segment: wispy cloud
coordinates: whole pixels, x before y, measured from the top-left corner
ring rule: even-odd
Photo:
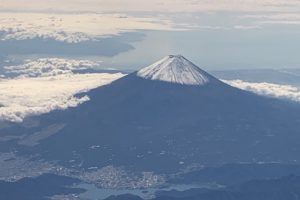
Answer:
[[[108,1],[104,0],[89,0],[85,1],[81,0],[74,1],[68,0],[63,1],[53,0],[40,1],[34,0],[29,0],[25,3],[21,3],[16,0],[2,0],[0,7],[0,39],[5,40],[13,39],[20,40],[37,38],[52,39],[72,43],[76,43],[84,41],[92,41],[126,32],[141,30],[173,30],[206,29],[218,30],[221,29],[227,30],[236,29],[242,30],[257,29],[266,24],[280,24],[299,25],[300,1],[292,0],[214,0],[167,0],[163,1],[159,0],[148,1],[144,0],[131,0],[127,1],[115,0]],[[189,21],[182,21],[180,23],[172,18],[172,13],[191,13],[196,16],[200,13],[208,15],[221,14],[216,17],[221,24],[215,24],[210,21],[216,18],[197,20],[193,22]],[[224,21],[225,14],[231,16],[230,20]],[[128,13],[126,14],[115,14],[118,13]]]
[[[245,30],[261,28],[264,24],[280,24],[299,25],[300,1],[296,0],[191,0],[154,0],[150,1],[146,0],[75,0],[66,0],[62,1],[56,0],[47,0],[43,1],[33,0],[29,0],[21,4],[19,0],[2,0],[0,7],[0,31],[4,32],[2,39],[16,39],[21,40],[29,38],[51,38],[59,41],[72,42],[78,42],[94,40],[104,37],[118,34],[129,31],[144,30],[178,30],[179,28],[186,29],[218,29],[230,30],[234,29]],[[215,17],[220,24],[210,23],[214,18],[205,20],[204,19],[191,23],[191,21],[181,21],[181,23],[172,19],[172,15],[178,13],[191,14],[195,16],[200,13],[210,15],[218,14],[218,17]],[[229,21],[225,21],[224,15],[230,15],[233,17]],[[113,13],[127,13],[125,14],[111,14]],[[168,16],[167,18],[161,16]]]
[[[69,14],[29,13],[20,13],[2,12],[0,15],[0,32],[2,32],[0,39],[5,40],[15,39],[16,40],[21,40],[38,38],[47,39],[52,39],[71,43],[75,43],[84,41],[97,40],[102,38],[120,34],[121,33],[139,30],[176,30],[171,21],[157,18],[147,17],[134,17],[123,14],[114,14],[76,13]]]
[[[300,89],[296,87],[289,85],[284,85],[268,83],[265,82],[259,83],[246,82],[241,80],[224,80],[222,81],[234,87],[253,92],[260,95],[272,97],[277,98],[286,99],[294,101],[299,101],[300,103]]]
[[[256,23],[260,25],[269,24],[279,24],[295,25],[300,24],[300,16],[299,12],[293,13],[294,12],[287,13],[283,12],[285,13],[275,12],[277,13],[272,13],[256,14],[252,14],[243,16],[243,18],[247,18],[256,21]]]
[[[56,58],[39,58],[41,59],[31,60],[30,59],[26,60],[24,64],[8,66],[4,66],[4,67],[6,74],[13,74],[20,77],[46,77],[59,75],[66,74],[72,74],[74,70],[75,71],[80,70],[90,69],[101,66],[101,61],[79,60],[70,59]]]
[[[95,0],[66,0],[62,1],[58,0],[46,0],[42,1],[36,0],[27,0],[26,3],[22,2],[22,3],[18,0],[2,0],[0,7],[3,10],[27,10],[62,11],[85,11],[108,12],[146,11],[156,12],[184,12],[188,11],[192,12],[205,11],[235,11],[239,12],[244,11],[286,11],[299,10],[300,2],[297,0],[163,0],[165,1],[155,0],[150,1],[146,0]]]

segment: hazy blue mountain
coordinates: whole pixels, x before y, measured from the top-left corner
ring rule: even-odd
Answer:
[[[36,146],[17,145],[20,154],[39,154],[41,159],[58,160],[62,164],[68,166],[71,159],[80,164],[80,167],[88,168],[94,166],[100,167],[109,165],[122,166],[137,171],[175,172],[192,164],[198,164],[208,166],[222,165],[227,163],[260,162],[299,163],[300,137],[299,133],[300,123],[300,104],[264,97],[229,86],[199,68],[181,56],[169,56],[154,64],[137,72],[132,73],[108,85],[93,90],[86,93],[91,100],[75,108],[64,111],[57,111],[31,119],[39,121],[39,126],[24,128],[21,124],[9,133],[20,134],[29,134],[54,124],[61,124],[65,126],[49,137],[40,141]],[[97,145],[95,149],[90,148]]]

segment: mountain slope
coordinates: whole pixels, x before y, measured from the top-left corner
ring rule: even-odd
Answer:
[[[146,68],[115,81],[108,85],[93,90],[87,93],[91,100],[75,108],[64,111],[56,111],[38,118],[42,127],[62,122],[65,126],[55,134],[48,138],[41,141],[39,145],[31,147],[23,146],[21,152],[28,154],[39,152],[42,159],[58,160],[65,165],[70,165],[69,160],[74,160],[78,166],[87,168],[95,166],[100,167],[110,165],[123,166],[133,170],[165,172],[173,172],[193,164],[208,165],[220,165],[226,163],[253,162],[281,162],[286,163],[299,161],[300,139],[299,131],[300,126],[299,105],[288,102],[263,97],[237,89],[225,84],[202,70],[189,67],[194,66],[178,55],[173,62],[169,62],[168,58],[164,62],[169,63],[179,63],[183,63],[175,73],[175,79],[171,78],[166,79],[160,77],[168,77],[169,69],[174,69],[173,65],[162,65],[163,69],[157,65],[150,67],[156,69],[155,76],[147,76],[154,73]],[[202,76],[201,80],[189,75],[197,73]],[[186,79],[180,77],[182,71],[187,72]]]

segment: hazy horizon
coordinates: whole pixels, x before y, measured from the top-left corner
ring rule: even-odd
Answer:
[[[298,55],[300,38],[300,2],[292,0],[281,1],[257,0],[208,1],[202,0],[151,1],[137,0],[122,1],[118,0],[106,1],[102,0],[74,1],[67,0],[61,1],[54,0],[38,1],[3,0],[0,5],[0,59],[6,60],[55,57],[78,59],[88,59],[102,61],[102,68],[135,69],[143,67],[168,54],[182,54],[207,70],[242,69],[265,69],[300,68],[300,59]]]

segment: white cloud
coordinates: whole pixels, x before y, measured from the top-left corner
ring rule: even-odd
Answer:
[[[96,40],[125,32],[141,30],[178,30],[201,29],[236,29],[243,30],[260,28],[265,24],[283,24],[298,25],[299,23],[300,1],[292,0],[187,0],[167,0],[163,1],[159,0],[148,1],[144,0],[130,0],[126,1],[122,0],[89,0],[85,1],[81,0],[74,1],[68,0],[61,1],[55,0],[37,1],[39,0],[29,0],[23,3],[18,0],[2,0],[0,7],[0,32],[4,33],[0,39],[4,40],[15,39],[20,40],[36,38],[54,39],[58,41],[73,43]],[[233,15],[229,22],[221,23],[222,25],[215,25],[208,19],[197,20],[192,23],[187,20],[180,23],[175,21],[172,16],[175,12],[184,13],[189,13],[193,15],[201,14],[213,15],[220,12],[217,22],[224,22],[224,15]],[[115,14],[117,13],[128,13],[126,14]]]
[[[261,28],[264,24],[280,24],[299,25],[299,19],[285,19],[292,17],[300,12],[300,0],[163,0],[125,0],[46,0],[42,1],[38,0],[2,0],[0,7],[0,30],[5,31],[5,35],[2,39],[22,39],[39,37],[44,38],[51,38],[59,41],[74,42],[93,40],[129,31],[144,30],[177,30],[182,27],[182,29],[222,29],[229,30],[233,29],[244,30]],[[180,23],[171,16],[176,13],[196,15],[200,13],[210,15],[220,14],[216,18],[208,19],[202,19],[191,22],[187,18]],[[224,15],[232,15],[230,21],[224,22]],[[217,19],[218,25],[214,25],[211,20]],[[284,17],[281,19],[273,19],[279,16]],[[126,14],[110,14],[112,13],[128,13]],[[248,19],[243,18],[246,15]]]
[[[44,1],[36,0],[2,0],[0,7],[3,10],[24,10],[55,11],[83,11],[106,12],[135,12],[137,11],[142,12],[146,11],[151,12],[187,12],[210,11],[267,11],[299,11],[300,3],[298,0],[163,0],[165,1],[159,0],[117,0],[42,0]]]
[[[260,83],[244,82],[246,81],[238,80],[224,80],[222,81],[234,87],[253,92],[257,94],[276,98],[286,99],[294,101],[299,101],[300,103],[300,89],[296,87],[289,85],[284,85],[269,83],[264,82]]]
[[[297,13],[274,13],[256,14],[246,15],[242,17],[242,18],[255,20],[257,24],[261,25],[266,24],[281,24],[296,25],[300,24],[300,16],[299,12],[295,12]]]
[[[91,69],[95,67],[99,67],[101,63],[101,62],[92,61],[88,60],[75,60],[71,59],[53,58],[39,58],[41,59],[31,60],[25,60],[25,63],[20,65],[12,66],[5,66],[6,73],[14,74],[25,77],[46,77],[59,75],[66,74],[72,74],[73,71],[78,70]]]
[[[262,27],[257,25],[235,25],[233,28],[235,29],[244,30],[259,29],[263,28]]]
[[[108,84],[114,80],[123,76],[124,75],[119,73],[115,74],[100,73],[102,74],[66,74],[53,77],[26,78],[6,79],[0,79],[0,119],[17,122],[21,122],[25,117],[49,112],[50,111],[58,109],[65,109],[69,107],[74,107],[90,99],[87,95],[81,98],[74,97],[76,93],[84,92],[102,85]]]
[[[107,84],[125,75],[118,73],[113,74],[105,73],[81,74],[73,74],[72,70],[79,66],[78,63],[82,63],[91,64],[91,62],[60,59],[49,59],[49,63],[46,59],[41,59],[45,62],[40,62],[40,60],[29,62],[26,65],[14,66],[14,70],[20,69],[22,76],[12,79],[0,78],[0,120],[6,120],[16,122],[21,122],[25,117],[49,112],[50,111],[58,109],[65,109],[70,107],[74,107],[84,102],[90,100],[88,96],[78,98],[73,95]],[[43,63],[47,63],[47,70],[43,71]],[[34,75],[39,77],[28,77]],[[27,71],[28,75],[25,74]]]
[[[107,14],[85,13],[54,14],[44,13],[29,13],[0,12],[0,32],[4,33],[1,39],[6,40],[13,39],[20,40],[37,38],[52,39],[72,43],[82,42],[83,41],[96,40],[103,37],[107,37],[113,35],[117,35],[121,33],[139,30],[175,30],[171,21],[148,17],[134,17],[122,14]]]

